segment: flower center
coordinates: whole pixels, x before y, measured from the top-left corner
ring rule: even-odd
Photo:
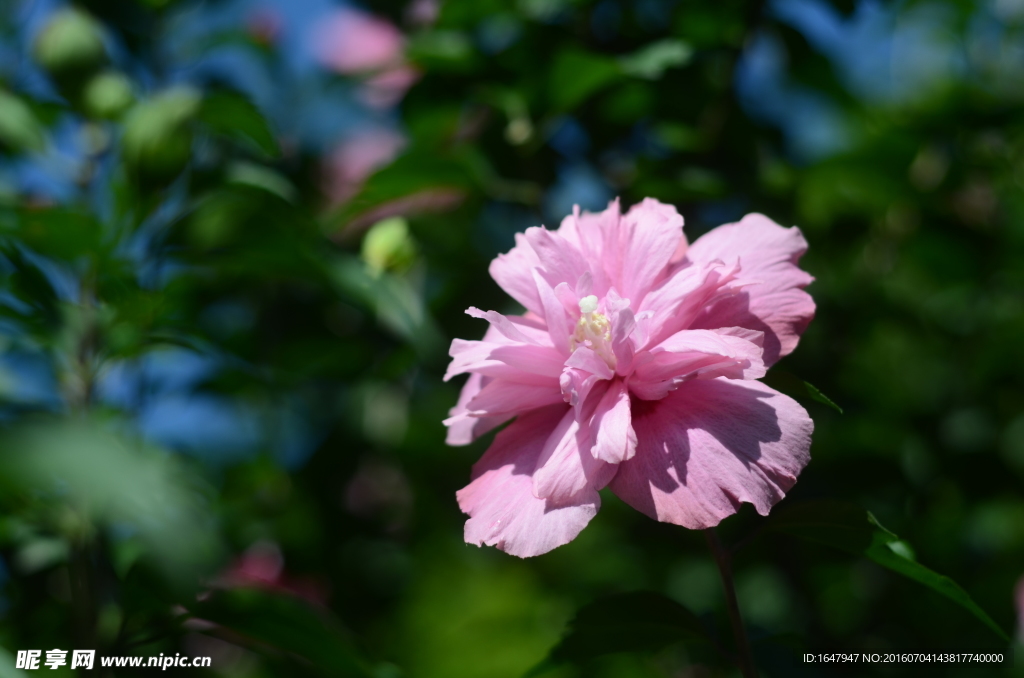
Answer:
[[[616,366],[616,359],[611,344],[611,329],[609,319],[604,314],[597,312],[598,300],[594,294],[580,299],[579,304],[581,315],[570,338],[570,350],[573,351],[582,346],[592,349],[614,370]]]

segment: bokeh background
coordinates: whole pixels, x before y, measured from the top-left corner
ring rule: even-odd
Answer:
[[[450,338],[481,336],[483,324],[462,314],[467,306],[517,312],[487,275],[487,263],[529,225],[555,226],[574,204],[596,211],[617,195],[627,206],[649,195],[679,207],[690,239],[754,210],[804,230],[818,313],[798,349],[768,375],[781,388],[809,381],[842,408],[843,414],[795,389],[817,423],[811,462],[783,506],[830,498],[869,510],[928,567],[953,579],[1008,633],[1016,633],[1014,587],[1024,568],[1024,8],[1022,0],[767,0],[407,0],[359,5],[322,0],[1,0],[0,16],[0,675],[13,677],[17,649],[92,648],[105,655],[209,654],[214,664],[191,675],[232,676],[519,677],[543,660],[579,607],[617,592],[652,590],[684,605],[729,643],[718,574],[701,535],[649,520],[606,493],[600,514],[573,543],[530,561],[465,545],[455,496],[489,440],[464,448],[446,448],[442,423],[462,384],[441,382]],[[864,558],[778,534],[755,535],[764,520],[747,507],[719,528],[727,543],[747,540],[735,559],[738,593],[764,676],[922,675],[920,668],[802,665],[800,652],[1007,649],[1007,644],[961,606]],[[618,677],[739,675],[711,652],[678,644],[563,663],[541,675]],[[1015,675],[1011,666],[932,666],[926,675]]]

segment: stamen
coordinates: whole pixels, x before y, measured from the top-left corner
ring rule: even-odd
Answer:
[[[617,360],[611,347],[610,321],[604,314],[596,312],[600,302],[596,295],[590,295],[583,298],[578,302],[581,314],[570,340],[570,349],[574,351],[581,346],[585,346],[593,350],[614,370]]]

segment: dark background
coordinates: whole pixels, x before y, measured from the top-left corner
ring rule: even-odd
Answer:
[[[0,642],[0,676],[13,676],[17,649],[96,648],[99,655],[209,654],[214,667],[192,675],[254,676],[518,677],[543,660],[580,606],[618,592],[650,589],[683,604],[729,644],[718,574],[701,535],[647,519],[605,492],[601,513],[573,543],[529,561],[465,545],[455,496],[490,437],[467,448],[446,448],[442,423],[462,383],[441,383],[450,338],[482,336],[483,324],[462,314],[467,306],[517,312],[487,274],[487,263],[529,225],[555,226],[574,204],[601,210],[616,195],[628,205],[650,196],[679,207],[690,239],[754,210],[804,231],[818,312],[797,351],[772,369],[768,382],[796,389],[816,423],[811,463],[779,508],[827,498],[868,510],[910,546],[918,562],[955,580],[1009,634],[1017,627],[1013,587],[1024,570],[1024,350],[1024,3],[900,1],[450,0],[344,5],[326,0],[82,0],[6,0],[0,7]],[[735,557],[738,594],[763,675],[1015,675],[1008,665],[805,667],[800,652],[997,649],[1009,646],[969,612],[930,589],[858,556],[774,532],[751,539]],[[738,676],[707,648],[678,644],[567,663],[544,676]],[[749,506],[718,529],[735,544],[765,523]],[[807,379],[843,409],[843,415],[799,391]]]

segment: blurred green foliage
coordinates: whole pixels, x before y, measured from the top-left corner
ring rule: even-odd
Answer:
[[[700,535],[650,521],[607,494],[602,512],[575,542],[529,562],[463,545],[455,495],[487,442],[447,449],[442,424],[459,385],[441,383],[448,339],[479,336],[484,328],[462,313],[467,306],[516,310],[487,275],[487,263],[528,225],[557,223],[575,201],[592,210],[617,194],[627,205],[649,196],[678,206],[690,239],[753,210],[804,230],[818,314],[799,347],[767,380],[805,403],[816,423],[812,460],[792,493],[768,520],[743,510],[720,529],[733,545],[739,594],[761,671],[768,676],[868,675],[866,667],[802,665],[801,652],[1007,649],[995,629],[1015,629],[1014,585],[1024,572],[1024,360],[1024,126],[1021,16],[1005,7],[929,0],[875,7],[890,30],[930,16],[960,65],[895,84],[887,94],[869,88],[831,46],[794,27],[786,3],[446,0],[438,5],[380,0],[368,8],[404,30],[400,61],[416,81],[392,111],[364,107],[401,124],[402,150],[332,192],[327,141],[305,142],[301,104],[373,91],[377,71],[324,75],[317,89],[302,77],[271,77],[276,118],[228,80],[172,64],[179,52],[200,59],[230,44],[275,74],[293,57],[272,19],[245,21],[187,43],[189,17],[239,3],[186,0],[83,0],[26,24],[28,2],[0,8],[0,636],[0,675],[15,675],[13,653],[24,648],[94,648],[102,655],[210,654],[214,665],[196,675],[444,677],[729,675],[730,638],[716,571]],[[782,113],[771,114],[766,71],[755,71],[758,44],[780,51]],[[931,665],[927,675],[1018,675],[1012,666]],[[817,152],[800,145],[815,110],[832,121]],[[814,4],[841,25],[866,15],[865,4]],[[885,63],[946,63],[940,53],[911,45]],[[825,520],[818,500],[842,501],[841,519],[809,524],[792,516]],[[61,190],[40,189],[39,167],[58,176]],[[877,675],[917,675],[891,666]]]

